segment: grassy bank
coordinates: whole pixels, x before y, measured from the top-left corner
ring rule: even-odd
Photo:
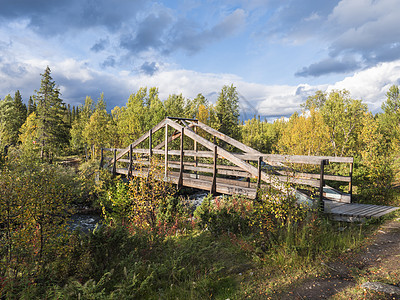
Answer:
[[[151,179],[138,179],[126,183],[106,177],[100,179],[97,183],[79,180],[56,170],[55,166],[37,165],[37,170],[52,177],[40,190],[48,204],[42,211],[50,216],[65,210],[65,205],[54,206],[50,196],[61,191],[54,188],[67,179],[72,183],[62,190],[69,197],[92,197],[94,206],[101,208],[105,221],[105,225],[88,234],[62,232],[60,219],[50,224],[53,230],[41,236],[37,230],[40,219],[28,210],[19,212],[31,216],[29,223],[25,223],[23,217],[9,221],[14,222],[10,228],[14,235],[7,236],[3,222],[1,241],[7,246],[1,253],[0,295],[6,299],[213,299],[255,299],[278,298],[306,280],[327,272],[327,263],[338,257],[358,250],[380,221],[361,224],[351,224],[334,222],[314,211],[296,205],[295,199],[285,197],[277,199],[277,195],[265,194],[263,201],[257,202],[239,197],[207,197],[195,211],[178,197],[173,187]],[[24,230],[31,230],[38,238],[43,237],[43,250],[39,253],[37,247],[26,247],[30,241],[28,236],[22,241]],[[23,184],[14,184],[15,192],[32,205],[38,201]],[[12,173],[3,168],[3,181],[8,178],[10,183],[19,172]],[[90,173],[90,167],[86,167],[81,171]],[[21,173],[29,177],[23,168]],[[18,203],[10,203],[10,209]]]

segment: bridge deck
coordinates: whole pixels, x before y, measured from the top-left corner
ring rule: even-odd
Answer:
[[[325,212],[333,215],[335,219],[348,220],[355,220],[365,218],[377,218],[383,216],[399,209],[400,207],[385,206],[368,204],[348,203],[342,203],[334,201],[325,200]]]

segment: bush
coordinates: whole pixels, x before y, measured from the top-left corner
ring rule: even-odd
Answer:
[[[253,207],[252,201],[243,197],[237,196],[226,197],[226,196],[214,198],[210,195],[205,198],[200,206],[196,210],[194,214],[195,218],[198,220],[198,224],[201,229],[207,229],[216,234],[220,234],[224,232],[233,233],[247,233],[250,229],[250,218],[252,213]]]

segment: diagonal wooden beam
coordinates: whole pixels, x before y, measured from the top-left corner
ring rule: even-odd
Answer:
[[[262,153],[258,151],[234,139],[228,136],[209,126],[199,121],[197,123],[193,122],[190,124],[200,128],[223,141],[228,143],[241,150],[247,153],[256,154],[260,154]]]
[[[222,148],[217,145],[217,154],[233,163],[252,175],[252,176],[257,177],[259,176],[259,170],[255,167],[237,157],[233,154]],[[279,190],[284,192],[288,192],[294,194],[295,190],[288,187],[278,179],[265,173],[266,172],[261,172],[261,179],[265,182],[269,183],[275,188]],[[214,151],[215,147],[215,144],[211,142],[191,131],[187,131],[185,135],[201,144],[209,150]],[[176,129],[176,130],[180,130],[184,127],[172,121],[167,119],[166,121],[168,125]]]
[[[178,131],[176,129],[172,136],[171,135],[168,139],[168,143],[169,143],[176,139],[180,137],[181,133]],[[165,143],[165,141],[162,141],[161,143],[154,147],[154,149],[162,149],[164,147]],[[187,127],[190,131],[191,130],[193,129],[191,128],[195,126],[192,123],[187,126]],[[185,123],[187,124],[186,121]]]
[[[133,149],[134,146],[135,147],[147,139],[149,136],[150,131],[148,131],[131,144]],[[166,122],[166,119],[165,119],[159,123],[151,129],[152,133],[154,133],[156,132],[165,126]],[[127,148],[122,151],[116,156],[116,160],[120,160],[119,159],[130,151],[130,145]],[[106,168],[111,164],[115,161],[114,160],[113,158],[105,167]]]

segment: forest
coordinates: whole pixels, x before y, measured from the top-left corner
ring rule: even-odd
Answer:
[[[0,101],[0,299],[233,299],[278,297],[294,284],[323,271],[321,262],[336,258],[349,249],[358,249],[381,220],[358,224],[343,224],[331,220],[321,212],[300,206],[289,195],[278,201],[268,201],[270,191],[265,191],[265,200],[260,202],[237,196],[207,196],[201,205],[195,209],[187,203],[184,192],[169,184],[155,180],[156,175],[124,181],[99,168],[100,148],[124,148],[167,116],[194,118],[264,153],[303,155],[354,156],[354,202],[400,206],[397,188],[399,175],[400,103],[399,87],[394,85],[389,88],[380,113],[372,114],[362,100],[353,98],[347,90],[318,91],[301,105],[301,112],[269,123],[258,116],[240,122],[239,93],[233,85],[222,86],[215,104],[210,103],[201,93],[191,100],[178,93],[160,100],[157,87],[143,87],[130,95],[124,106],[107,111],[106,96],[102,92],[95,101],[89,95],[79,107],[66,105],[48,66],[38,81],[38,88],[25,104],[19,90]],[[83,208],[88,208],[102,216],[102,224],[89,233],[69,230],[69,217]],[[72,159],[78,162],[71,167],[64,163]],[[154,173],[160,171],[153,165]]]

